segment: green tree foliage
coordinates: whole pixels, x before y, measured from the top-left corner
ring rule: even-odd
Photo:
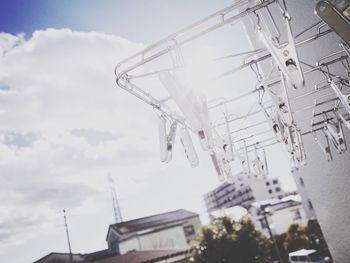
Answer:
[[[217,219],[211,224],[203,227],[200,234],[192,244],[192,248],[193,254],[192,261],[196,263],[221,263],[225,262],[230,263],[261,263],[270,262],[271,242],[257,230],[252,222],[248,217],[244,218],[239,221],[234,221],[227,217]]]
[[[298,224],[291,224],[286,234],[284,241],[284,247],[288,253],[291,252],[296,251],[300,249],[305,249],[310,248],[311,244],[310,238],[308,236],[304,227]]]

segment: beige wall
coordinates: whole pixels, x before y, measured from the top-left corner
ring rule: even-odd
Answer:
[[[311,135],[303,137],[307,158],[307,165],[301,168],[297,172],[304,180],[305,184],[305,188],[311,200],[318,219],[335,262],[349,262],[350,254],[350,240],[349,236],[350,228],[350,198],[349,194],[350,184],[350,158],[349,149],[345,154],[339,155],[331,145],[334,159],[332,162],[327,162],[323,154]],[[314,13],[315,4],[319,1],[313,0],[286,0],[289,11],[292,18],[291,23],[294,34],[300,32],[308,26],[320,20]],[[334,32],[310,44],[298,48],[299,57],[304,61],[310,64],[315,65],[319,58],[334,51],[340,50],[339,45],[340,39]],[[324,79],[324,74],[317,72],[305,76],[306,82],[306,86],[300,90],[290,91],[290,97],[294,96],[314,90],[314,85]],[[309,97],[296,101],[292,104],[292,108],[296,109],[300,109],[307,106],[313,105],[315,97]],[[251,23],[248,19],[245,24],[254,48],[261,47],[261,44],[256,37],[252,30]],[[300,123],[304,119],[310,121],[311,111],[296,115],[296,121]],[[263,70],[266,76],[271,68],[270,59],[266,63],[262,63]],[[346,141],[350,148],[350,132],[344,127]],[[314,30],[310,33],[298,38],[298,41],[315,34],[317,30]],[[279,25],[283,25],[282,19],[278,19]],[[344,72],[344,69],[340,64],[338,68]]]

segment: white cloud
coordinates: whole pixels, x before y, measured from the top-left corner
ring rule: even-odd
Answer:
[[[94,200],[108,199],[106,188],[106,178],[109,172],[114,175],[120,171],[145,172],[153,168],[133,167],[135,163],[142,164],[155,154],[156,149],[147,134],[153,131],[148,124],[152,121],[152,111],[144,111],[145,107],[116,86],[113,68],[118,61],[142,48],[143,44],[136,44],[115,36],[94,32],[75,32],[68,29],[49,29],[34,32],[32,37],[26,40],[21,36],[15,36],[4,33],[0,33],[0,87],[9,87],[0,89],[0,127],[0,198],[4,201],[0,203],[0,228],[5,230],[0,233],[2,247],[13,245],[21,240],[26,241],[25,234],[32,231],[33,227],[50,223],[53,214],[63,208],[74,210],[97,210],[101,208],[88,206],[86,204],[98,205]],[[139,123],[131,117],[141,113],[143,117]],[[139,125],[146,127],[140,131]]]
[[[58,212],[65,207],[72,220],[72,230],[75,235],[75,252],[87,252],[105,248],[104,240],[108,224],[112,222],[112,208],[106,179],[110,173],[114,178],[125,219],[173,209],[184,208],[205,214],[204,206],[200,196],[218,184],[209,156],[198,150],[201,162],[198,168],[190,169],[177,137],[172,164],[160,164],[158,153],[158,140],[155,115],[149,107],[119,88],[115,85],[114,67],[120,60],[143,48],[143,44],[136,44],[115,36],[94,32],[77,32],[66,29],[49,29],[42,31],[35,31],[30,39],[4,33],[0,34],[0,198],[0,230],[0,251],[14,251],[14,246],[27,247],[28,242],[35,239],[41,244],[47,244],[46,250],[32,252],[33,260],[60,247],[57,238],[63,230],[56,227],[63,224]],[[100,233],[93,233],[91,226],[95,225],[99,222]],[[87,234],[94,235],[94,244],[87,239]],[[195,140],[195,147],[199,149],[199,142]],[[91,246],[99,241],[100,247]]]

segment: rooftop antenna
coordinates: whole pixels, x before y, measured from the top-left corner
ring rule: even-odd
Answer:
[[[114,213],[115,219],[115,223],[119,223],[123,221],[120,207],[119,202],[117,196],[115,185],[114,182],[114,180],[109,174],[108,179],[109,185],[112,198],[112,201]]]
[[[62,211],[63,213],[65,226],[67,238],[69,249],[69,251],[70,263],[74,262],[73,261],[71,246],[70,241],[68,228],[66,215],[66,211],[64,208]]]

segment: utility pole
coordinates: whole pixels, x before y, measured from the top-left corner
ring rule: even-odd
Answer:
[[[117,196],[116,189],[115,187],[113,178],[110,176],[108,176],[108,180],[111,194],[112,198],[112,201],[114,213],[115,219],[115,223],[123,222],[122,215],[119,203]]]
[[[67,238],[69,249],[69,253],[70,263],[73,263],[73,258],[72,254],[70,241],[68,228],[66,215],[66,211],[65,209],[61,210],[63,211],[64,220],[66,232]]]
[[[268,208],[264,208],[263,210],[261,207],[260,212],[263,215],[265,223],[269,233],[270,237],[273,242],[276,254],[277,254],[278,260],[280,263],[284,263],[283,262],[278,246],[275,238],[271,230],[268,220],[267,215],[270,215],[270,212]]]

